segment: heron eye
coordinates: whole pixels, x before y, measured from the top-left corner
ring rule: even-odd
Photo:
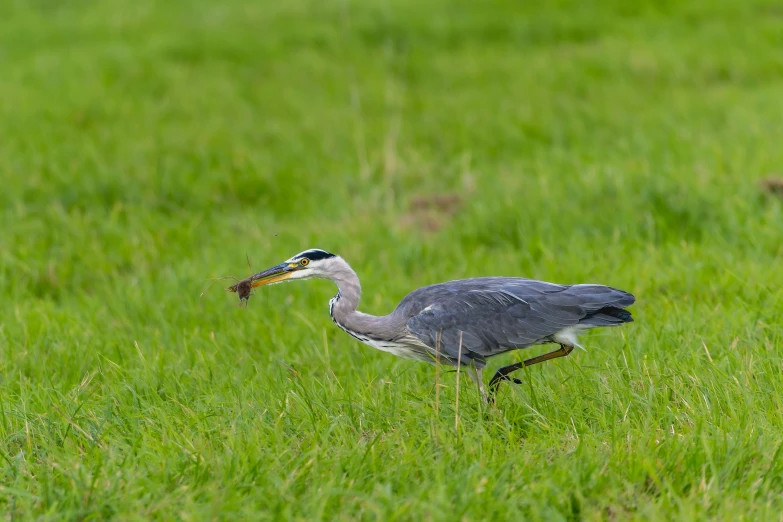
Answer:
[[[300,265],[303,266],[307,266],[310,262],[311,261],[307,258],[302,258],[300,261]]]

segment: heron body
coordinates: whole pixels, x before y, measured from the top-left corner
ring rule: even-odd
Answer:
[[[634,296],[624,291],[597,284],[560,285],[528,279],[509,277],[485,277],[452,281],[423,287],[408,294],[389,315],[375,316],[357,311],[361,296],[361,286],[357,275],[342,257],[317,249],[309,249],[276,266],[247,278],[253,287],[297,279],[324,278],[332,281],[338,286],[338,293],[330,301],[330,316],[339,327],[354,338],[374,348],[405,358],[454,366],[464,365],[484,393],[481,371],[488,358],[511,351],[546,343],[560,344],[560,349],[524,362],[502,367],[491,381],[490,388],[494,389],[511,372],[524,366],[569,354],[577,342],[578,335],[585,330],[599,327],[616,326],[634,320],[626,308],[635,302]],[[235,292],[238,285],[228,288]]]

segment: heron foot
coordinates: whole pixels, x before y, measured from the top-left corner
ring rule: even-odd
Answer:
[[[489,386],[489,394],[487,399],[490,404],[495,404],[495,394],[499,386],[502,381],[510,381],[516,384],[522,384],[522,381],[516,378],[509,377],[508,374],[513,372],[523,367],[526,364],[523,362],[518,362],[498,369],[497,371],[490,381]]]

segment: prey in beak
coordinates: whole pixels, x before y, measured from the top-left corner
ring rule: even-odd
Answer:
[[[293,273],[306,267],[306,264],[291,262],[285,262],[267,270],[260,272],[238,282],[227,289],[228,291],[237,293],[240,300],[240,304],[244,303],[247,307],[247,303],[254,287],[268,285],[282,282],[291,278]]]

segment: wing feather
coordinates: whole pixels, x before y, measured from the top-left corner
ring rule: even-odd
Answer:
[[[531,280],[511,278],[485,278],[446,283],[423,288],[407,297],[398,308],[409,311],[408,330],[434,350],[440,336],[440,352],[456,361],[462,333],[462,363],[473,361],[482,366],[486,357],[548,341],[553,334],[578,323],[587,316],[608,306],[623,308],[633,303],[633,296],[625,292],[601,285],[583,285],[565,286]]]

